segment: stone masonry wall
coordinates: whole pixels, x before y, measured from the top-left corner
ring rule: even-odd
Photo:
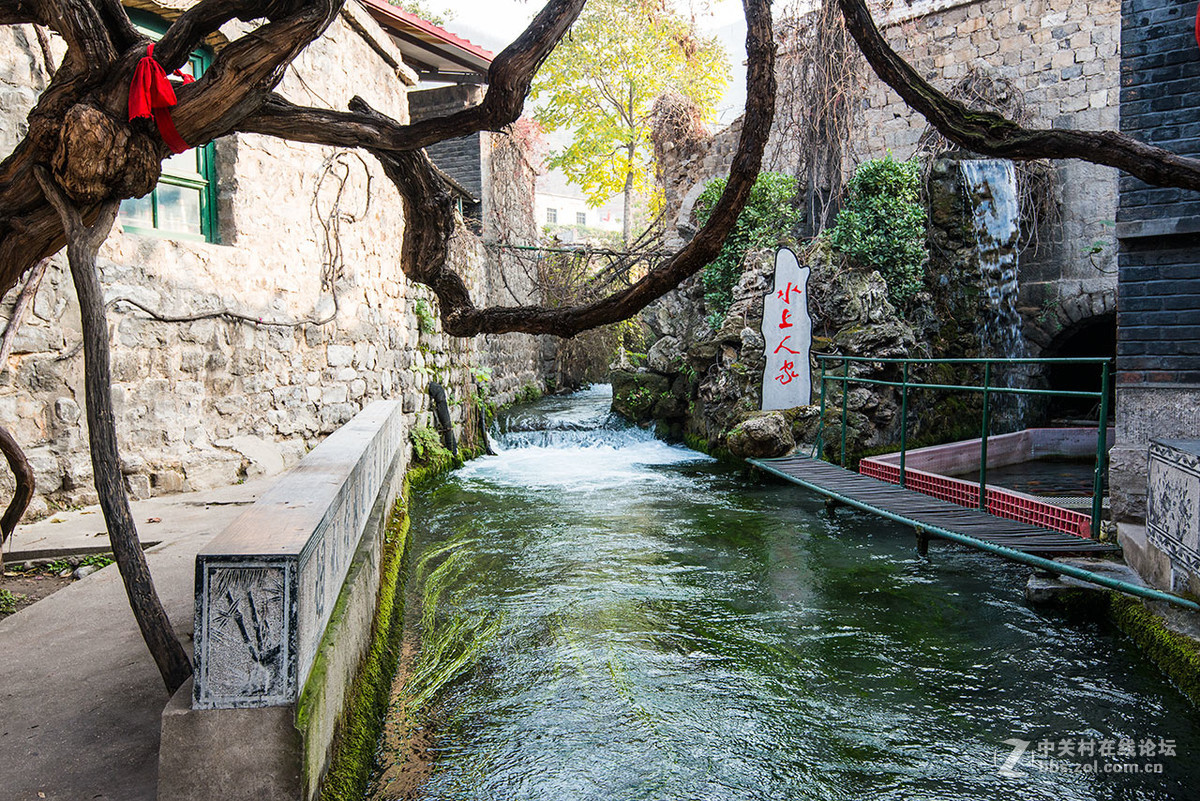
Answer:
[[[486,379],[477,367],[491,367],[491,395],[502,403],[528,384],[541,383],[539,342],[531,337],[452,338],[441,333],[431,292],[408,282],[396,264],[405,228],[399,197],[374,160],[363,154],[238,134],[217,141],[219,245],[113,231],[99,255],[107,298],[128,298],[166,315],[199,315],[228,308],[261,320],[293,323],[287,326],[254,325],[217,318],[166,324],[120,301],[110,306],[115,402],[127,481],[134,497],[206,488],[283,470],[374,398],[401,398],[409,428],[432,425],[426,386],[433,379],[446,385],[455,421],[463,420],[466,399]],[[0,420],[26,448],[39,483],[31,514],[94,501],[84,419],[78,306],[61,255],[55,258],[0,377]],[[408,119],[403,72],[387,66],[373,48],[385,47],[400,61],[393,44],[351,3],[323,37],[305,50],[288,71],[279,90],[292,101],[343,109],[353,93],[400,120]],[[46,79],[31,28],[0,28],[0,150],[8,152],[24,132],[24,119]],[[482,304],[499,275],[480,239],[464,232],[453,242],[453,260]],[[495,213],[526,214],[505,206],[528,201],[518,192],[505,198]],[[370,45],[345,20],[350,13],[376,40]],[[16,289],[0,305],[0,316],[10,316]]]
[[[1011,82],[1018,90],[1032,126],[1116,130],[1118,123],[1120,0],[1041,0],[1015,4],[1007,0],[918,0],[912,3],[875,4],[875,14],[892,46],[938,88],[950,92],[971,71]],[[1117,172],[1079,161],[1053,162],[1052,200],[1058,222],[1042,226],[1039,251],[1022,254],[1020,306],[1027,323],[1050,322],[1048,332],[1033,332],[1038,348],[1074,321],[1081,300],[1114,297],[1116,249],[1113,231],[1117,205]],[[891,154],[899,160],[912,157],[928,124],[864,65],[865,96],[848,151],[854,163]],[[682,241],[690,236],[689,214],[704,182],[727,172],[740,129],[736,126],[714,136],[710,141],[671,153],[673,178],[665,191],[671,231]],[[766,169],[792,169],[777,130],[769,147]]]
[[[948,6],[927,16],[911,17],[884,29],[890,43],[923,75],[944,90],[950,90],[972,70],[1010,82],[1019,92],[1031,125],[1039,127],[1114,130],[1118,124],[1120,0],[1039,0],[1016,4],[1002,0],[985,0]],[[1049,306],[1079,292],[1095,291],[1091,284],[1111,285],[1116,256],[1112,228],[1116,215],[1116,171],[1078,161],[1054,161],[1054,192],[1060,223],[1041,231],[1043,250],[1024,255],[1021,275],[1024,305]],[[889,150],[899,159],[912,157],[927,126],[925,119],[909,110],[898,95],[872,75],[868,83],[860,140],[851,144],[859,159],[882,157]],[[1068,279],[1069,284],[1042,288],[1038,283]]]

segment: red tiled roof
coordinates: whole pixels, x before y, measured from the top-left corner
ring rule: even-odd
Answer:
[[[494,53],[432,23],[385,0],[360,0],[382,26],[416,38],[439,49],[456,49],[490,64],[494,57]]]

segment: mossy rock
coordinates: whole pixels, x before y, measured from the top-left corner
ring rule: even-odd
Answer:
[[[792,450],[795,446],[790,425],[781,412],[771,411],[750,417],[737,425],[729,432],[726,438],[727,447],[733,455],[744,458],[772,458],[784,455]]]

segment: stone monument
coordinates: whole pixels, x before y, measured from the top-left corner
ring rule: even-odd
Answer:
[[[812,335],[812,323],[808,308],[808,282],[811,268],[801,267],[794,252],[786,248],[781,248],[776,252],[774,288],[764,299],[764,311],[761,330],[765,341],[765,366],[762,388],[762,407],[764,411],[786,409],[810,404],[811,398],[811,378],[810,355]]]

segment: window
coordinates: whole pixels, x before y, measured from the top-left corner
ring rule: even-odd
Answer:
[[[557,208],[547,208],[546,213],[546,223],[557,223]]]
[[[212,142],[170,157],[163,162],[161,177],[155,189],[144,197],[124,200],[120,206],[119,221],[125,231],[184,239],[213,242],[217,241],[214,148]],[[167,26],[155,17],[129,9],[130,17],[141,32],[153,39],[161,38]],[[196,77],[201,76],[212,59],[208,50],[198,50],[192,54],[182,71]]]
[[[576,224],[583,226],[587,224],[586,216],[586,212],[577,212],[575,216],[576,216]]]

